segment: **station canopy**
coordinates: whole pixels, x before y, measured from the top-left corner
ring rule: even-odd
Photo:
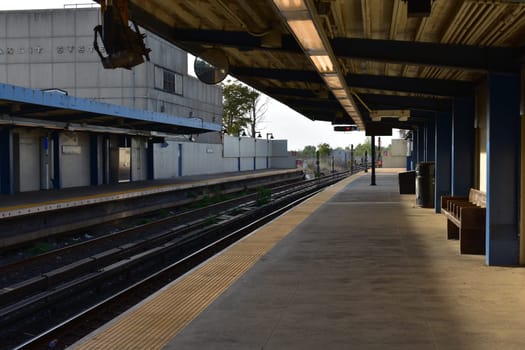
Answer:
[[[408,129],[425,121],[437,111],[451,111],[453,98],[473,96],[475,85],[489,72],[519,72],[525,37],[525,5],[524,1],[444,0],[256,0],[129,0],[129,17],[143,27],[196,56],[215,49],[226,55],[231,75],[285,104],[308,118],[339,124],[356,124],[361,129],[373,127],[374,123]]]
[[[213,131],[221,131],[221,125],[204,121],[200,119],[175,116],[164,113],[154,112],[70,96],[59,90],[52,90],[44,91],[0,83],[0,126],[4,125],[38,127],[50,129],[74,131],[89,131],[155,137],[160,137],[172,134],[196,134]]]

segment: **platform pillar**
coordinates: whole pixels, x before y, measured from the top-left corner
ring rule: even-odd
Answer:
[[[433,119],[427,122],[425,126],[425,139],[426,151],[425,160],[428,161],[435,161],[435,120]]]
[[[152,140],[148,140],[146,154],[147,177],[147,180],[153,180],[154,178],[154,144]]]
[[[13,178],[13,169],[12,146],[12,136],[10,128],[2,128],[0,131],[0,193],[5,194],[10,194],[14,193]]]
[[[178,146],[178,175],[179,177],[183,176],[183,145],[179,143]]]
[[[60,145],[60,132],[54,132],[51,136],[52,146],[53,152],[52,181],[54,189],[60,189],[62,186],[61,182],[60,161],[61,148]]]
[[[99,135],[92,133],[90,136],[90,184],[93,186],[99,185]]]
[[[371,185],[374,186],[376,185],[376,155],[375,140],[375,136],[371,136]]]
[[[488,77],[487,124],[487,200],[486,223],[486,264],[491,265],[516,265],[519,261],[519,238],[518,234],[519,200],[520,138],[520,79],[519,75],[489,73]]]
[[[417,164],[419,161],[419,154],[418,156],[419,145],[418,128],[415,128],[413,131],[412,144],[412,157],[413,169],[415,169]]]
[[[442,113],[436,113],[435,124],[435,204],[435,209],[436,213],[441,213],[441,204],[440,197],[444,195],[450,195],[451,191],[451,165],[452,143],[452,117],[451,113],[440,112]]]
[[[452,117],[452,194],[458,196],[463,196],[468,195],[469,189],[473,187],[474,173],[474,132],[475,106],[473,97],[454,98]]]

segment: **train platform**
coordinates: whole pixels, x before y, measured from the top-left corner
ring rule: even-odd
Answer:
[[[414,195],[400,195],[398,189],[398,174],[384,169],[378,169],[376,186],[370,186],[370,175],[361,173],[328,188],[180,278],[125,314],[73,345],[72,349],[244,349],[492,349],[525,349],[525,293],[525,270],[518,268],[486,267],[483,255],[459,255],[459,241],[446,240],[446,219],[432,210],[416,207]]]
[[[8,195],[0,194],[0,219],[5,218],[67,208],[132,198],[157,193],[188,189],[203,186],[209,186],[273,175],[297,172],[298,169],[267,169],[263,170],[221,173],[202,175],[193,175],[160,180],[139,181],[124,183],[68,188],[57,190],[48,190],[24,192]]]

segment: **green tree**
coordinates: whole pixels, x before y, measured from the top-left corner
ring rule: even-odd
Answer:
[[[306,158],[314,158],[316,153],[316,147],[311,145],[307,145],[309,146],[305,146],[302,152],[302,156]]]
[[[354,157],[364,157],[365,153],[365,151],[370,158],[371,151],[371,147],[369,138],[366,138],[364,144],[359,144],[355,147],[354,148]]]
[[[228,80],[226,84],[222,84],[223,90],[223,128],[228,135],[239,135],[243,129],[247,128],[251,137],[255,137],[257,124],[260,122],[266,111],[266,102],[263,101],[260,93],[246,85]]]
[[[320,157],[324,157],[329,156],[332,152],[332,150],[329,144],[325,143],[321,143],[323,144],[318,145],[318,149],[319,151]]]

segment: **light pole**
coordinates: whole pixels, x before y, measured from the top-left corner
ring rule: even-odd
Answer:
[[[351,144],[350,151],[350,173],[353,174],[354,162],[354,148],[353,144]]]
[[[274,138],[273,133],[266,133],[267,145],[266,162],[266,169],[270,168],[269,167],[269,152],[270,146],[269,148],[270,141],[268,140],[272,139],[273,140]]]
[[[246,134],[243,129],[242,134],[241,133],[241,129],[239,129],[238,134],[238,170],[240,173],[241,169],[241,136],[246,136]]]

